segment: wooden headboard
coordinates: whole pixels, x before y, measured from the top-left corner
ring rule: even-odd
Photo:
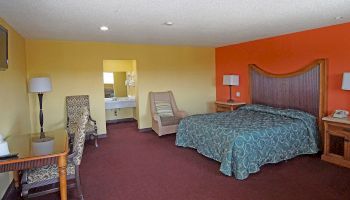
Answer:
[[[310,113],[317,117],[319,127],[322,131],[322,122],[321,118],[327,114],[327,67],[324,59],[319,59],[297,71],[286,74],[276,74],[264,71],[264,70],[253,64],[249,64],[250,88],[250,102],[254,104],[262,104],[282,108],[289,108],[301,110]]]

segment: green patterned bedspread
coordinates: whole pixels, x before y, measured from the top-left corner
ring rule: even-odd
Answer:
[[[181,121],[179,125],[176,137],[176,146],[189,147],[196,149],[200,153],[221,163],[220,170],[223,174],[230,176],[234,175],[238,179],[246,179],[252,173],[258,172],[261,166],[268,163],[275,163],[295,157],[302,154],[313,154],[318,152],[319,136],[316,124],[316,118],[310,114],[301,111],[289,109],[281,109],[260,105],[247,105],[235,111],[229,112],[189,116]]]

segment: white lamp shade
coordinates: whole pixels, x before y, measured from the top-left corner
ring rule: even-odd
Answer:
[[[223,78],[223,85],[225,85],[238,86],[239,84],[239,75],[224,75]]]
[[[350,90],[350,72],[345,72],[343,75],[342,89],[345,90]]]
[[[36,78],[32,78],[29,83],[29,91],[35,93],[43,93],[48,92],[52,90],[51,82],[49,78],[45,77],[38,77]]]

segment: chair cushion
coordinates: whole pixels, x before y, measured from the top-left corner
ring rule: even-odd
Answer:
[[[88,112],[90,113],[89,108],[89,96],[87,95],[77,95],[75,96],[67,96],[66,99],[67,117],[68,116],[70,121],[75,121],[76,123],[80,117],[81,112],[80,112],[82,108],[86,107],[88,108]]]
[[[42,181],[59,178],[58,169],[57,165],[55,164],[53,165],[48,165],[41,167],[28,170],[27,171],[27,183],[30,184]],[[70,175],[74,175],[75,173],[75,167],[73,163],[69,162],[68,161],[67,168],[67,176]]]
[[[157,114],[161,117],[172,117],[174,116],[172,108],[170,103],[166,101],[155,101],[155,105]]]
[[[179,123],[181,119],[182,118],[180,118],[173,116],[168,116],[166,117],[160,117],[161,122],[162,126],[176,125],[179,124]]]
[[[70,135],[74,134],[76,132],[77,128],[77,123],[74,122],[70,122],[68,126],[67,131],[69,134]],[[93,123],[89,123],[92,121],[90,121],[86,124],[85,131],[87,133],[91,133],[95,132],[95,127]]]

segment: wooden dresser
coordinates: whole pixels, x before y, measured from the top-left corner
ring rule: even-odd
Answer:
[[[245,105],[247,103],[241,102],[235,102],[229,103],[227,102],[217,101],[215,102],[216,106],[216,112],[223,112],[232,111],[236,109],[241,106]]]
[[[323,120],[325,129],[324,134],[324,152],[321,158],[324,160],[341,166],[350,168],[350,119],[348,118],[343,119],[335,118],[329,116],[322,119]],[[337,143],[334,145],[334,141]]]

